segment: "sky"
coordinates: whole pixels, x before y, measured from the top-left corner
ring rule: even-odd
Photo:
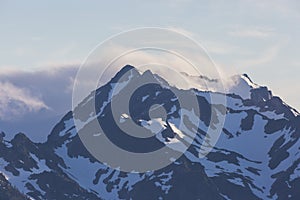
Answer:
[[[285,102],[300,111],[300,84],[297,84],[300,72],[300,38],[300,1],[263,1],[259,0],[247,1],[227,1],[169,0],[139,1],[135,0],[123,1],[61,1],[55,0],[46,2],[29,0],[25,1],[0,0],[0,22],[1,26],[0,49],[0,93],[1,114],[2,119],[7,121],[19,114],[17,111],[4,109],[10,97],[20,102],[14,108],[33,113],[37,111],[50,110],[58,116],[66,112],[71,107],[68,103],[72,85],[72,79],[78,67],[98,44],[113,35],[131,29],[143,27],[159,27],[173,29],[188,35],[204,46],[213,60],[223,72],[232,73],[247,73],[255,83],[267,86],[276,95],[280,96]],[[60,89],[51,93],[46,86],[56,82],[53,86]],[[7,93],[13,89],[14,93]],[[48,94],[52,94],[51,99]]]

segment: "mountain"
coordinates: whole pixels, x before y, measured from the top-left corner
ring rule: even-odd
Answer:
[[[4,199],[19,200],[28,200],[30,199],[23,194],[22,194],[15,188],[10,184],[4,175],[0,173],[0,199]]]
[[[4,132],[0,136],[0,175],[1,187],[0,192],[7,190],[5,185],[13,186],[19,191],[32,199],[59,199],[206,199],[300,199],[300,117],[299,113],[285,103],[278,97],[272,95],[268,88],[254,84],[247,75],[233,76],[233,86],[225,94],[211,89],[205,90],[201,88],[181,89],[169,85],[167,81],[150,71],[142,73],[131,66],[124,66],[108,83],[94,91],[87,97],[72,111],[68,112],[54,128],[49,135],[46,142],[40,143],[33,142],[23,133],[19,133],[11,140],[7,142]],[[115,144],[129,151],[141,153],[155,150],[163,146],[177,147],[176,139],[180,136],[180,123],[184,124],[185,132],[191,131],[196,134],[186,152],[169,165],[161,169],[140,173],[120,171],[107,166],[94,158],[85,147],[79,137],[81,131],[92,132],[91,126],[96,123],[100,123],[104,130],[106,136]],[[144,142],[135,138],[125,136],[117,125],[131,121],[151,132],[158,126],[159,133]],[[209,141],[206,136],[210,126],[217,125],[221,117],[226,117],[220,138],[209,154],[202,158],[199,154],[204,144],[209,145]],[[114,120],[112,105],[113,100],[118,101],[127,94],[132,94],[129,103],[129,114],[122,110],[117,111],[122,114],[118,121]],[[200,114],[188,107],[181,107],[178,97],[188,97],[196,96],[199,106]],[[162,112],[154,113],[150,117],[148,111],[154,105],[162,105],[165,111],[161,117]],[[204,77],[190,77],[190,80],[215,84],[217,80],[210,79]],[[211,101],[211,95],[226,99],[226,104]],[[149,83],[130,93],[131,85]],[[79,135],[75,126],[75,121],[81,121]],[[183,112],[185,117],[181,122],[179,118]]]

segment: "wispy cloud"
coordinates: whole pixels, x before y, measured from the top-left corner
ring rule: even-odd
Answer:
[[[196,35],[194,33],[184,28],[180,27],[168,27],[168,29],[169,29],[182,34],[192,38]]]
[[[207,49],[209,53],[218,54],[228,54],[239,53],[243,53],[245,52],[241,52],[240,47],[236,46],[232,44],[227,43],[220,41],[203,40],[204,45]]]
[[[282,16],[287,17],[295,17],[299,18],[300,17],[299,8],[300,6],[299,1],[295,0],[287,1],[289,2],[278,0],[271,1],[251,0],[247,0],[247,3],[250,5],[255,7],[259,9],[263,12],[273,12],[277,14],[282,17]]]
[[[41,36],[32,36],[30,39],[33,41],[42,41],[44,38]]]
[[[36,70],[22,70],[3,68],[0,71],[0,119],[9,119],[17,116],[21,117],[27,113],[33,112],[37,112],[42,109],[52,109],[57,113],[60,109],[64,112],[71,108],[66,106],[70,104],[67,100],[69,100],[71,95],[72,90],[71,89],[78,65],[79,64],[71,66],[52,67]]]
[[[279,51],[281,47],[280,45],[275,45],[270,47],[263,52],[258,57],[249,59],[245,59],[243,60],[237,61],[237,65],[239,66],[246,67],[253,67],[267,63],[271,61],[277,56]]]
[[[230,31],[227,33],[231,36],[238,37],[244,37],[261,38],[265,38],[270,36],[274,34],[274,30],[269,28],[254,27],[250,28],[252,27],[248,28],[239,28],[235,30],[231,31]]]
[[[16,117],[19,117],[28,112],[36,112],[42,109],[49,109],[49,107],[38,97],[33,95],[28,89],[24,88],[18,87],[8,82],[0,82],[0,119],[3,120],[9,120]]]
[[[49,132],[65,113],[71,110],[72,95],[73,83],[79,64],[66,66],[55,64],[55,66],[49,66],[38,69],[21,70],[16,67],[5,68],[1,67],[0,72],[0,131],[4,131],[10,138],[15,134],[21,131],[27,134],[36,141],[45,140]]]

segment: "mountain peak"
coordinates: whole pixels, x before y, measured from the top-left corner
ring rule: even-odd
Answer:
[[[227,81],[228,93],[232,93],[240,96],[244,99],[250,99],[251,97],[251,90],[254,89],[261,87],[259,86],[253,82],[247,74],[238,74],[240,75],[235,75],[233,76]]]
[[[138,72],[138,69],[135,67],[131,65],[128,64],[126,65],[119,70],[115,75],[116,76],[121,76],[125,74],[130,71],[133,71]]]
[[[118,80],[119,80],[126,74],[130,71],[132,71],[132,72],[137,74],[138,73],[139,73],[137,69],[134,66],[130,65],[126,65],[118,71],[112,79],[112,82],[118,82]]]
[[[249,74],[245,74],[245,73],[241,75],[240,74],[240,78],[244,80],[249,86],[253,88],[257,88],[258,86],[258,85],[254,83],[248,75]]]
[[[246,199],[300,199],[299,186],[299,162],[300,116],[278,97],[273,97],[266,87],[257,86],[246,73],[228,78],[228,83],[232,93],[239,95],[243,100],[233,95],[219,93],[215,95],[228,99],[226,103],[214,104],[208,94],[222,82],[202,77],[184,75],[190,82],[188,90],[178,90],[175,95],[167,87],[158,87],[154,84],[146,84],[153,80],[159,82],[168,80],[149,70],[142,73],[130,65],[126,65],[104,86],[99,88],[97,94],[90,94],[73,112],[69,112],[52,130],[46,142],[40,143],[31,142],[23,133],[18,134],[8,143],[0,143],[0,199],[13,199],[4,195],[8,192],[18,192],[7,189],[10,183],[23,193],[33,199],[46,199],[50,197],[69,200],[78,199],[144,199],[146,190],[150,199],[174,199],[183,196],[187,199],[236,199],[239,195]],[[136,171],[126,172],[108,167],[106,163],[96,160],[85,147],[80,139],[79,133],[90,133],[92,141],[100,142],[104,134],[116,146],[144,157],[144,151],[152,152],[164,146],[184,154],[177,159],[170,157],[171,164],[158,170],[140,173]],[[211,123],[215,127],[221,125],[222,131],[218,141],[204,159],[199,157],[201,148],[212,145],[209,138]],[[132,122],[156,136],[141,139],[129,136],[126,131],[121,129]],[[186,108],[181,105],[177,97],[188,98],[195,94],[201,113],[196,113],[191,104]],[[143,85],[132,93],[126,93],[132,84]],[[205,92],[195,92],[189,87],[204,88]],[[124,94],[130,94],[129,104],[122,98]],[[112,99],[119,106],[116,110],[112,110]],[[220,124],[219,119],[226,114],[225,123]],[[101,125],[101,132],[94,128],[94,124]],[[0,141],[4,141],[5,134],[0,132]],[[185,144],[190,145],[186,150],[182,150]],[[162,105],[163,112],[155,105]],[[182,80],[173,78],[176,84]],[[122,162],[121,156],[113,156]],[[80,122],[79,127],[73,123]],[[105,148],[103,153],[108,153]],[[207,83],[207,88],[203,87]]]
[[[132,69],[135,69],[135,67],[131,65],[128,64],[124,66],[120,71],[126,71],[126,72]]]

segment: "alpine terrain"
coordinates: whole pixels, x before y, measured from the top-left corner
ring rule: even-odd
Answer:
[[[232,77],[234,84],[225,94],[211,89],[202,89],[200,83],[214,84],[220,80],[203,77],[189,77],[195,87],[188,89],[181,89],[170,85],[166,80],[150,71],[140,72],[128,64],[120,70],[108,83],[95,90],[78,105],[74,110],[69,112],[58,122],[49,135],[47,141],[43,143],[32,142],[24,133],[17,134],[12,140],[8,141],[3,131],[0,135],[0,199],[70,200],[89,199],[131,199],[135,200],[160,199],[196,199],[213,200],[230,199],[234,200],[277,199],[300,199],[300,116],[298,112],[289,106],[265,87],[255,85],[246,74]],[[140,173],[120,171],[109,167],[94,158],[81,142],[74,121],[78,120],[82,123],[81,130],[88,130],[93,123],[100,123],[106,135],[112,142],[120,147],[129,151],[140,152],[155,150],[174,141],[179,132],[178,128],[179,118],[182,113],[186,131],[197,133],[191,144],[181,157],[162,169]],[[113,119],[111,105],[112,99],[121,99],[130,84],[142,83],[146,80],[153,83],[143,85],[134,92],[129,102],[130,113],[122,113],[118,121]],[[160,132],[144,142],[127,136],[118,127],[117,123],[126,123],[129,119],[138,125],[151,131],[159,126]],[[226,117],[220,138],[209,154],[202,158],[198,156],[210,125],[214,126],[222,116]],[[188,97],[196,95],[200,113],[195,113],[192,108],[181,108],[176,95]],[[149,117],[149,110],[152,105],[162,105],[167,116],[160,118],[157,113]],[[211,101],[210,95],[220,96],[226,99],[226,104]],[[94,111],[90,105],[93,101],[96,102]],[[197,124],[194,119],[200,119]]]

